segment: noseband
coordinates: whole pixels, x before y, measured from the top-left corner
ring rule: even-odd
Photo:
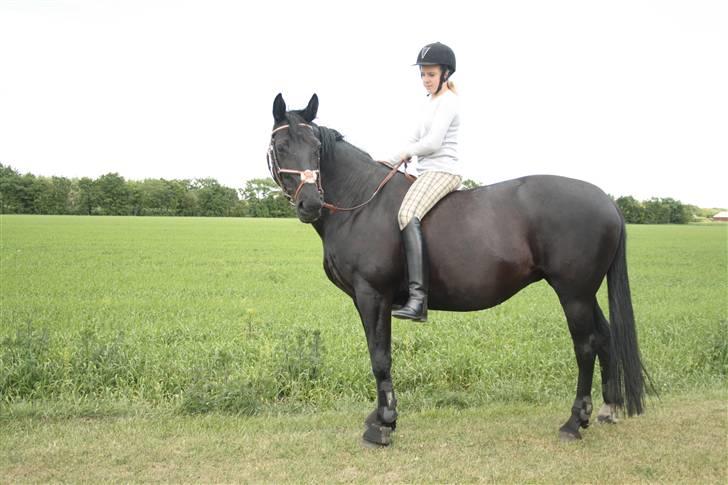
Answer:
[[[321,155],[320,150],[317,157],[317,169],[311,170],[305,170],[285,169],[280,167],[277,156],[274,143],[275,135],[278,131],[290,128],[290,125],[286,124],[274,129],[271,134],[271,140],[268,151],[267,157],[269,170],[274,180],[290,203],[295,206],[300,192],[305,184],[314,184],[323,201],[324,197],[320,174]],[[402,160],[393,165],[382,161],[378,162],[390,167],[390,171],[377,187],[371,197],[362,203],[351,207],[339,207],[324,201],[323,207],[329,209],[332,214],[338,211],[354,211],[366,205],[374,199],[388,181],[392,179],[402,165],[405,167],[405,176],[410,181],[414,179],[406,173],[407,160]],[[292,196],[287,192],[280,176],[285,173],[299,175],[300,181]],[[305,123],[298,123],[299,126],[304,126],[314,130],[313,126]]]

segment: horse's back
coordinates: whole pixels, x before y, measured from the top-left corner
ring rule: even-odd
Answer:
[[[616,249],[622,222],[616,206],[601,189],[584,181],[551,175],[534,175],[467,190],[453,192],[440,202],[423,221],[433,271],[432,282],[434,287],[446,292],[441,301],[436,295],[434,301],[444,308],[455,300],[462,309],[483,308],[499,303],[532,282],[545,277],[553,284],[598,287]],[[597,271],[588,271],[599,276],[584,282],[582,274],[587,267]],[[478,292],[489,297],[476,303]]]

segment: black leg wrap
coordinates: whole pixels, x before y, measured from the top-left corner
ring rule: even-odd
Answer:
[[[397,401],[390,381],[384,381],[380,383],[378,391],[378,401],[377,408],[368,415],[365,421],[365,431],[363,437],[365,443],[381,446],[388,446],[391,442],[391,434],[396,428],[397,413],[396,408]]]
[[[590,425],[589,421],[592,410],[592,405],[591,398],[587,396],[583,398],[578,398],[575,400],[571,410],[571,415],[565,424],[560,429],[560,438],[564,441],[581,440],[582,436],[579,432],[579,428],[586,428]]]
[[[592,413],[593,409],[591,398],[587,396],[581,399],[576,399],[572,408],[572,415],[576,417],[579,421],[579,425],[583,428],[588,428],[590,421],[590,417]]]
[[[393,389],[392,383],[389,381],[384,381],[379,385],[378,400],[379,405],[378,410],[378,416],[382,423],[389,425],[395,423],[398,415],[396,409],[397,401]]]
[[[379,387],[377,407],[367,416],[364,423],[366,428],[372,425],[379,426],[384,426],[388,427],[393,431],[396,427],[396,420],[398,416],[396,409],[397,401],[392,386],[391,382],[383,382]]]

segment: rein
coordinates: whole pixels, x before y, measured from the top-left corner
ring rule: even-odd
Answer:
[[[323,199],[324,193],[321,183],[320,170],[320,152],[318,156],[318,168],[314,170],[300,170],[280,168],[274,144],[274,136],[276,132],[289,128],[291,126],[287,124],[274,129],[271,134],[271,141],[268,151],[268,164],[269,170],[274,180],[291,204],[295,206],[301,190],[305,184],[315,184],[318,191]],[[372,195],[364,202],[351,207],[339,207],[324,201],[323,207],[327,209],[333,214],[338,211],[353,211],[363,207],[370,203],[382,189],[395,175],[400,167],[404,164],[405,168],[405,175],[409,180],[413,177],[406,173],[406,169],[408,160],[404,159],[393,165],[383,161],[377,162],[392,168],[389,172],[377,187]],[[280,176],[283,173],[299,175],[300,181],[292,196],[286,191]],[[305,126],[313,130],[311,125],[304,123],[298,123],[299,126]]]
[[[331,211],[332,214],[338,211],[354,211],[366,205],[374,199],[381,190],[393,177],[397,172],[400,166],[405,165],[405,169],[406,171],[407,160],[402,160],[391,167],[390,171],[378,186],[369,199],[362,203],[351,207],[345,208],[339,207],[329,203],[324,202],[323,206]],[[390,166],[387,162],[379,161],[379,163]]]

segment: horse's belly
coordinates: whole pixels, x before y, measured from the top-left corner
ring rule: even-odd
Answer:
[[[506,300],[531,283],[542,278],[524,263],[500,261],[496,262],[487,261],[480,261],[461,268],[444,268],[440,266],[435,269],[430,278],[429,307],[436,310],[465,311],[483,310],[499,304]]]

